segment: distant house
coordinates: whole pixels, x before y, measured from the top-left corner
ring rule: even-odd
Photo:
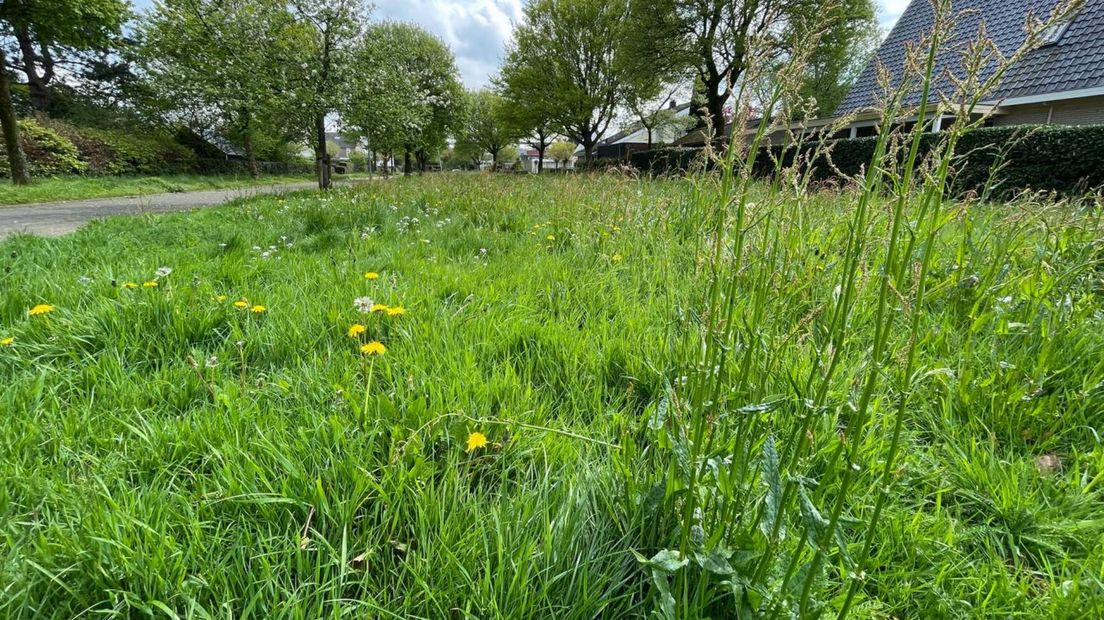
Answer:
[[[528,148],[522,149],[519,153],[519,158],[522,169],[526,172],[535,173],[538,171],[539,154],[538,149]],[[543,170],[552,170],[563,169],[567,170],[574,169],[575,162],[577,158],[575,157],[568,161],[563,163],[558,162],[551,158],[546,149],[543,165]]]
[[[686,132],[682,128],[660,127],[653,131],[651,145],[649,145],[647,130],[635,123],[628,128],[601,140],[595,145],[595,154],[597,158],[624,158],[635,152],[644,151],[659,145],[670,144],[683,136]],[[683,118],[688,117],[690,113],[690,104],[686,103],[679,105],[672,100],[669,105],[669,109],[673,110],[676,117]],[[575,153],[578,158],[583,156],[583,150],[580,146]]]
[[[347,140],[338,132],[326,132],[327,145],[331,143],[337,145],[337,152],[331,155],[333,159],[343,161],[348,160],[352,152],[361,148],[360,141],[355,141],[351,142]]]
[[[351,142],[345,139],[340,132],[326,132],[326,139],[327,145],[336,145],[337,149],[331,156],[332,161],[347,161],[354,150],[364,150],[359,141]],[[300,156],[312,159],[315,157],[315,146],[313,142],[303,146],[299,153]]]

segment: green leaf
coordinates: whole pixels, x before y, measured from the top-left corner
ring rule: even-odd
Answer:
[[[767,487],[763,516],[759,524],[763,533],[769,538],[777,531],[777,535],[781,539],[785,538],[785,526],[779,522],[781,508],[782,484],[779,468],[779,459],[773,436],[769,434],[764,442],[761,466],[762,475]]]
[[[717,547],[706,553],[695,553],[695,559],[702,569],[714,574],[726,576],[733,574],[734,571],[728,560],[732,553],[731,551],[723,547]]]
[[[668,573],[672,573],[684,567],[689,563],[689,559],[684,556],[677,550],[664,549],[655,554],[648,562],[650,566]]]
[[[667,574],[657,569],[652,569],[652,576],[653,582],[659,592],[660,598],[660,609],[664,617],[668,620],[675,620],[675,601],[670,591]]]
[[[663,397],[658,402],[652,415],[648,421],[648,426],[651,430],[656,431],[660,430],[663,426],[667,418],[670,401],[670,391],[668,388],[665,392]]]

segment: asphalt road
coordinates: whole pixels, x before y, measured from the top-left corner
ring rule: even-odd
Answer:
[[[15,233],[24,232],[45,236],[56,236],[71,233],[90,221],[116,215],[131,215],[179,211],[222,204],[235,198],[300,190],[317,186],[313,181],[300,183],[246,187],[230,189],[188,192],[154,194],[138,197],[121,197],[7,206],[0,206],[0,239]]]

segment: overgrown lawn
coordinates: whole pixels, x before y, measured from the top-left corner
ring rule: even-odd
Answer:
[[[814,193],[795,203],[760,186],[748,201],[745,267],[726,277],[723,291],[709,285],[735,252],[731,236],[712,237],[718,192],[715,180],[646,181],[612,178],[504,178],[485,175],[432,175],[333,191],[258,198],[186,214],[109,219],[62,238],[14,237],[0,243],[0,339],[0,421],[0,616],[17,618],[128,617],[266,618],[563,618],[784,616],[804,581],[785,579],[788,566],[806,566],[812,551],[796,541],[816,540],[837,492],[828,457],[841,442],[862,442],[837,545],[826,549],[825,569],[809,581],[815,612],[833,617],[852,579],[862,579],[852,617],[1100,617],[1104,612],[1104,242],[1104,224],[1097,210],[1027,201],[953,208],[940,227],[923,307],[909,307],[909,289],[892,291],[890,352],[916,347],[917,364],[904,409],[902,442],[864,574],[848,575],[876,499],[880,469],[902,396],[889,362],[873,397],[871,432],[855,439],[842,433],[871,365],[875,299],[890,206],[875,204],[855,278],[855,307],[841,338],[829,339],[856,200],[849,193]],[[734,333],[724,367],[701,369],[699,362],[713,294],[727,299]],[[702,413],[685,409],[694,371],[718,378]],[[843,348],[821,408],[807,389],[833,355]],[[791,483],[802,510],[780,513],[779,489]],[[682,514],[688,488],[698,495],[690,526]],[[701,415],[702,435],[683,431],[691,415]],[[366,356],[360,346],[378,340],[387,352]],[[907,341],[912,316],[922,337]],[[27,315],[39,303],[54,310]]]

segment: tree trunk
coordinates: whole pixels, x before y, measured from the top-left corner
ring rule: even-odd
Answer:
[[[247,110],[243,114],[243,145],[245,152],[247,163],[248,172],[251,178],[255,179],[260,176],[260,169],[256,158],[253,141],[253,133],[251,123],[251,119]]]
[[[727,146],[726,133],[726,121],[724,111],[724,105],[728,95],[716,92],[720,86],[719,82],[710,81],[705,83],[706,89],[707,106],[711,127],[711,135],[707,136],[713,143],[716,150],[722,150]]]
[[[11,81],[6,66],[6,57],[2,46],[0,46],[0,119],[11,178],[14,185],[26,185],[30,183],[30,177],[20,142],[19,130],[11,97]]]
[[[545,153],[547,146],[544,140],[542,139],[538,149],[538,154],[537,173],[539,174],[543,172],[543,161],[545,157]]]
[[[373,178],[375,170],[376,164],[376,152],[374,149],[370,149],[370,159],[367,166],[370,178]]]
[[[49,92],[47,87],[48,83],[53,76],[53,62],[48,56],[43,56],[43,61],[47,64],[44,74],[40,75],[36,66],[36,61],[39,57],[35,52],[33,38],[28,28],[24,26],[15,29],[15,34],[21,54],[22,69],[26,76],[30,99],[33,107],[40,112],[46,112],[49,105]]]
[[[404,148],[404,176],[411,176],[411,153],[408,148]]]
[[[325,128],[325,114],[318,114],[315,119],[316,145],[316,154],[319,190],[327,190],[331,188],[331,180],[330,157],[327,151]]]
[[[498,150],[491,150],[492,158],[492,165],[491,172],[497,172],[498,154]]]
[[[581,143],[584,149],[584,168],[586,172],[590,170],[593,158],[593,146],[596,141],[589,135],[581,136],[580,145]]]
[[[647,133],[647,149],[652,151],[653,145],[653,131],[651,126],[645,126]]]

